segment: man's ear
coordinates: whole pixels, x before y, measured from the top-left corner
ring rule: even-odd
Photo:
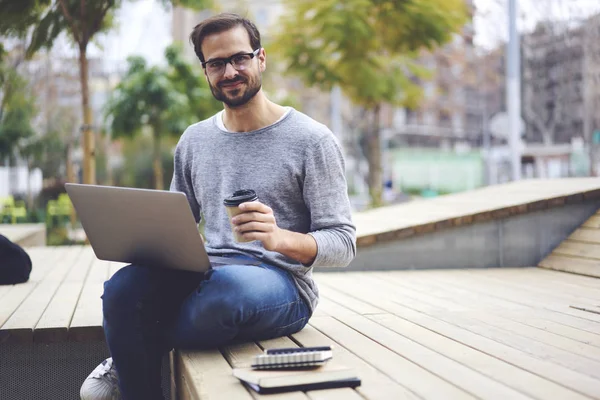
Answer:
[[[266,70],[266,52],[264,48],[261,48],[261,49],[258,54],[260,71],[263,72]]]

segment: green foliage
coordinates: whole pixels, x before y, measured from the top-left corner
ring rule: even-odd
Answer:
[[[117,87],[115,93],[108,106],[107,112],[112,118],[112,125],[113,137],[134,136],[140,133],[143,127],[147,125],[162,130],[156,134],[180,135],[190,124],[206,118],[214,113],[222,107],[213,97],[199,68],[195,69],[184,61],[179,48],[173,46],[166,49],[165,55],[169,65],[165,68],[157,66],[148,66],[144,59],[137,57],[129,58],[128,70],[120,83]]]
[[[153,181],[153,140],[149,135],[141,135],[134,138],[123,138],[123,157],[124,163],[117,169],[113,171],[114,184],[118,186],[134,187],[139,188],[154,188]],[[173,172],[173,155],[170,149],[176,144],[177,138],[165,138],[166,144],[161,151],[160,159],[162,167],[164,171],[163,178],[163,186],[167,188],[169,187]]]
[[[427,72],[414,61],[420,52],[446,42],[466,23],[467,9],[464,0],[340,0],[287,0],[288,14],[283,17],[271,48],[284,58],[288,71],[298,76],[309,86],[316,86],[327,91],[337,84],[351,100],[371,114],[372,121],[365,124],[364,136],[369,164],[368,186],[373,207],[382,204],[382,183],[379,111],[382,103],[415,108],[423,95],[418,81],[428,76]]]
[[[34,134],[31,122],[36,113],[34,99],[27,85],[27,81],[13,68],[6,65],[8,63],[2,63],[0,66],[0,93],[2,93],[2,99],[0,105],[0,157],[5,158],[7,155],[11,161],[16,151],[21,150],[24,142]]]
[[[423,77],[427,74],[413,61],[418,51],[432,48],[447,41],[465,22],[466,8],[463,0],[348,0],[341,2],[334,0],[312,0],[298,1],[288,0],[287,4],[291,12],[283,18],[279,31],[273,44],[273,49],[284,57],[291,72],[300,76],[306,84],[328,90],[336,84],[357,104],[371,108],[383,102],[400,105],[415,106],[420,99],[420,88],[414,83],[416,78]]]

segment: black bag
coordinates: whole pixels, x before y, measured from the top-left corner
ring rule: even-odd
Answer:
[[[30,258],[23,248],[12,242],[4,236],[0,235],[0,285],[6,285],[20,283],[28,281],[30,273],[32,269],[32,263]]]

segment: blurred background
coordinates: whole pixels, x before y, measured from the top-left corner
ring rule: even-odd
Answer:
[[[146,188],[168,189],[173,169],[173,148],[187,125],[209,117],[223,107],[214,101],[188,38],[195,24],[217,11],[234,11],[255,21],[261,32],[269,63],[262,86],[273,101],[292,106],[331,128],[344,150],[349,193],[355,211],[438,196],[520,179],[597,176],[600,166],[600,4],[597,0],[345,0],[223,0],[216,3],[205,0],[100,0],[92,2],[73,0],[20,1],[0,0],[0,223],[46,223],[49,245],[75,243],[85,240],[63,186],[66,181]],[[518,35],[511,35],[511,20]]]

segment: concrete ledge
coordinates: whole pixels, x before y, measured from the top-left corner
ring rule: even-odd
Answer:
[[[353,218],[357,226],[357,246],[363,248],[420,235],[474,224],[481,223],[553,209],[571,205],[583,204],[592,201],[600,201],[600,181],[596,178],[569,178],[565,179],[527,180],[491,186],[471,191],[371,210],[355,214]]]
[[[404,237],[397,233],[381,236],[382,240],[367,246],[360,247],[356,257],[348,267],[343,269],[327,268],[316,268],[320,272],[339,272],[350,271],[455,268],[527,267],[536,265],[600,208],[600,200],[586,200],[575,204],[569,203],[561,206],[523,214],[517,214],[462,226],[447,227],[442,230],[418,231],[419,227],[410,228],[411,234]]]
[[[13,242],[23,247],[46,246],[46,226],[42,223],[37,224],[0,224],[0,233]]]

